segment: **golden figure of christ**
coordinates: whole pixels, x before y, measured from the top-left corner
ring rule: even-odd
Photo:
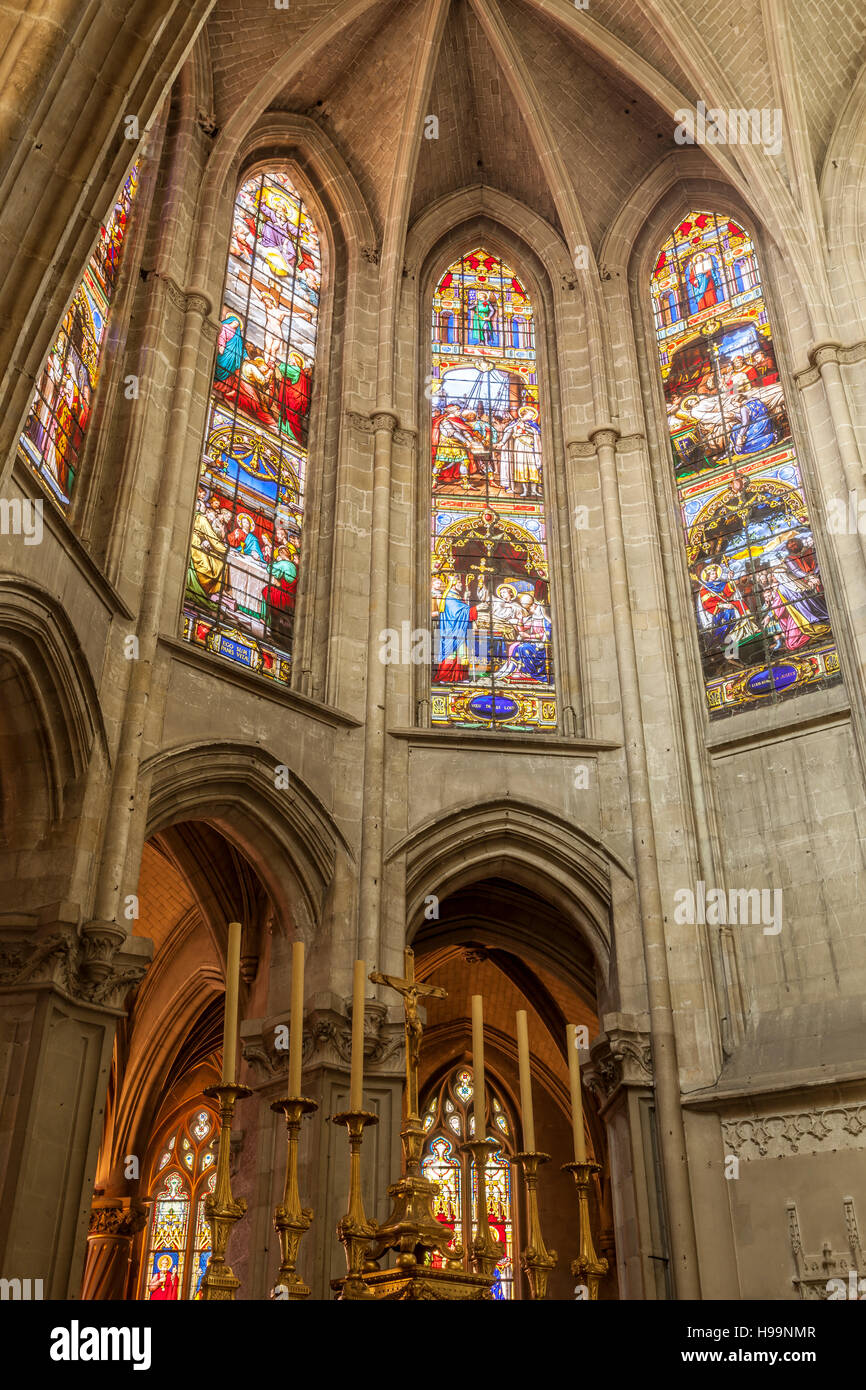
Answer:
[[[391,976],[378,972],[371,972],[368,978],[374,983],[387,985],[403,997],[406,1046],[407,1117],[419,1118],[418,1076],[421,1042],[423,1027],[418,1015],[418,1000],[423,997],[447,998],[447,991],[438,986],[416,982],[414,970],[414,951],[407,947],[404,951],[404,962],[405,978]]]

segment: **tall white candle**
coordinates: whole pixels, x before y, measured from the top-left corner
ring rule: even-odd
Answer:
[[[475,1139],[486,1139],[484,1056],[483,1031],[483,1016],[482,995],[473,995],[471,999],[472,1017],[472,1033],[474,1088]]]
[[[529,1152],[535,1152],[535,1135],[531,1088],[531,1069],[528,1034],[527,1014],[525,1010],[519,1010],[516,1015],[521,1113],[525,1149]]]
[[[290,1016],[290,1045],[288,1093],[290,1097],[299,1097],[301,1092],[301,1074],[303,1027],[304,959],[305,950],[303,942],[294,942],[292,949],[291,1009]]]
[[[223,1047],[222,1085],[232,1085],[237,1079],[236,1074],[240,961],[241,923],[231,921],[228,925],[228,937],[226,963],[226,975]]]
[[[364,1018],[364,995],[366,975],[366,967],[364,961],[355,961],[353,983],[352,1038],[350,1100],[349,1107],[351,1111],[360,1111],[363,1107]]]
[[[579,1163],[586,1161],[581,1082],[577,1040],[577,1025],[567,1025],[567,1045],[572,1111],[573,1136],[575,1161]]]

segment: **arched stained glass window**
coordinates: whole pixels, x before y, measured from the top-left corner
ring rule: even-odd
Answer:
[[[113,296],[124,248],[131,206],[138,184],[139,165],[135,164],[131,170],[109,217],[100,230],[99,238],[40,375],[17,450],[62,508],[69,505],[94,399]]]
[[[183,619],[184,639],[281,683],[290,679],[306,479],[308,422],[318,319],[321,272],[319,237],[300,196],[286,173],[269,169],[245,181],[237,195],[204,454],[197,491]]]
[[[199,1298],[201,1280],[211,1252],[209,1227],[205,1219],[205,1198],[215,1185],[215,1156],[218,1127],[216,1116],[207,1106],[198,1106],[164,1136],[155,1157],[151,1194],[152,1207],[141,1279],[141,1298],[152,1301],[170,1301]]]
[[[839,682],[841,674],[754,247],[747,232],[738,223],[712,213],[693,212],[681,222],[661,248],[650,282],[678,496],[710,717],[715,719]]]
[[[558,725],[554,679],[543,456],[533,310],[529,295],[515,272],[481,247],[455,262],[440,280],[432,301],[432,515],[431,614],[433,637],[431,716],[435,726],[552,730]]]
[[[439,1193],[434,1199],[434,1213],[437,1220],[454,1232],[449,1247],[464,1247],[464,1263],[468,1262],[467,1250],[477,1227],[477,1195],[476,1164],[460,1149],[465,1140],[476,1137],[473,1103],[474,1090],[472,1070],[464,1067],[447,1076],[426,1100],[422,1122],[426,1135],[422,1169],[424,1176],[439,1185]],[[497,1266],[493,1294],[498,1299],[514,1298],[515,1241],[512,1163],[512,1133],[504,1106],[487,1079],[486,1086],[488,1137],[499,1146],[486,1167],[487,1222],[494,1237],[501,1245],[502,1257]],[[430,1263],[439,1269],[444,1263],[442,1257],[434,1252]],[[463,1236],[468,1230],[473,1234],[467,1240]]]

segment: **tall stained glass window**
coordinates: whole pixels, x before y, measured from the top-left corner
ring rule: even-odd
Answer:
[[[434,726],[552,730],[557,727],[545,504],[545,477],[532,301],[517,274],[499,259],[480,248],[456,261],[440,280],[433,298],[432,341],[432,517],[431,614],[433,641],[431,709]]]
[[[435,1218],[453,1233],[449,1249],[463,1248],[465,1261],[477,1228],[477,1189],[476,1166],[459,1147],[468,1139],[475,1137],[473,1074],[470,1068],[460,1068],[445,1079],[428,1098],[421,1121],[426,1135],[422,1168],[423,1175],[440,1186],[434,1204]],[[511,1154],[512,1134],[508,1117],[488,1078],[486,1088],[488,1115],[488,1137],[498,1145],[485,1170],[488,1224],[494,1238],[501,1245],[502,1257],[496,1267],[493,1294],[495,1299],[511,1299],[514,1295],[515,1243]],[[444,1261],[437,1252],[430,1257],[433,1267],[443,1267]]]
[[[151,1185],[152,1206],[141,1278],[140,1298],[150,1301],[171,1301],[200,1298],[201,1281],[211,1252],[209,1227],[205,1219],[205,1197],[215,1189],[215,1152],[219,1127],[214,1114],[207,1106],[199,1106],[165,1136],[156,1154]]]
[[[651,290],[678,497],[710,718],[716,719],[839,682],[841,674],[756,257],[751,238],[738,223],[712,213],[694,211],[680,223],[661,248],[652,277]]]
[[[109,218],[101,228],[98,241],[41,372],[17,450],[57,502],[65,508],[69,505],[95,395],[114,290],[121,263],[132,202],[137,189],[139,169],[137,164],[131,169]]]
[[[283,684],[290,680],[306,478],[308,425],[319,306],[321,263],[318,233],[287,173],[270,170],[244,181],[236,200],[204,455],[198,484],[183,616],[184,639]]]

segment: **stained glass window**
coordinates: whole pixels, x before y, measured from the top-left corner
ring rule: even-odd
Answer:
[[[661,248],[650,283],[680,512],[710,717],[714,719],[839,682],[841,673],[754,246],[740,224],[712,213],[694,211],[679,224]]]
[[[183,618],[184,639],[282,684],[290,679],[307,467],[308,424],[317,329],[321,268],[318,233],[287,173],[271,170],[246,180],[237,196],[203,461],[197,490]]]
[[[100,229],[99,238],[40,375],[19,443],[19,453],[61,507],[68,507],[76,477],[97,384],[112,299],[122,259],[131,206],[138,186],[139,165],[131,169],[109,218]]]
[[[463,1238],[468,1229],[474,1235],[477,1223],[477,1195],[476,1164],[460,1147],[466,1138],[474,1137],[473,1078],[471,1070],[462,1068],[442,1081],[427,1102],[424,1125],[427,1136],[422,1163],[423,1175],[440,1186],[434,1203],[436,1219],[454,1232],[449,1248],[470,1245]],[[486,1170],[488,1224],[495,1239],[501,1244],[502,1257],[496,1268],[493,1295],[497,1299],[512,1299],[514,1293],[515,1229],[511,1163],[503,1135],[509,1136],[510,1130],[504,1107],[486,1078],[488,1120],[498,1124],[499,1135],[486,1134],[498,1147]],[[432,1267],[441,1268],[445,1262],[440,1254],[430,1256]],[[464,1265],[469,1262],[464,1248]]]
[[[173,1301],[199,1298],[201,1281],[210,1253],[210,1232],[205,1217],[205,1196],[215,1188],[214,1147],[218,1131],[215,1114],[204,1108],[198,1107],[162,1138],[155,1154],[151,1217],[147,1232],[146,1253],[142,1272],[140,1297],[150,1301]]]
[[[554,680],[543,455],[533,305],[517,273],[481,247],[455,262],[440,280],[433,298],[432,339],[432,513],[431,616],[433,640],[431,718],[437,726],[554,730],[558,722]]]

